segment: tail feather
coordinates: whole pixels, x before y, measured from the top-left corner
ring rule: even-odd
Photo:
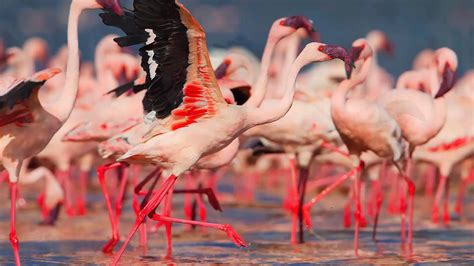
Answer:
[[[136,80],[135,80],[128,82],[108,92],[107,94],[114,94],[115,97],[119,97],[124,94],[131,91],[132,92],[135,94],[136,94],[146,89],[146,88],[145,84],[141,84],[135,85]]]

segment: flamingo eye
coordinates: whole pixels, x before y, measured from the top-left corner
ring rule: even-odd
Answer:
[[[104,130],[108,129],[108,125],[104,123],[103,122],[100,126],[101,129]]]

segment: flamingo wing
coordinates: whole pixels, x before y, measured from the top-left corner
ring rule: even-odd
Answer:
[[[207,48],[205,32],[199,23],[183,5],[175,0],[134,0],[134,11],[125,10],[123,18],[107,11],[101,15],[105,24],[121,28],[128,35],[115,40],[122,46],[129,46],[137,44],[143,44],[139,50],[142,58],[141,65],[147,75],[145,83],[147,91],[143,100],[144,109],[147,114],[145,120],[164,119],[170,117],[169,122],[170,129],[174,130],[188,125],[195,122],[199,119],[211,116],[216,113],[216,103],[226,103],[217,84],[214,72],[211,66]],[[134,24],[130,25],[131,20]]]
[[[12,109],[17,104],[21,103],[30,98],[30,97],[34,92],[42,87],[46,81],[57,74],[61,72],[59,69],[47,69],[36,73],[31,77],[27,79],[21,80],[16,80],[12,79],[6,80],[0,84],[0,110],[5,108]]]

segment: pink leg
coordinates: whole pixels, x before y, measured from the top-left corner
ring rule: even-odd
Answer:
[[[77,211],[78,215],[82,216],[85,215],[86,211],[86,204],[87,186],[88,172],[86,171],[80,171],[79,182],[80,180],[80,196],[77,203]]]
[[[102,251],[105,253],[112,253],[113,249],[120,239],[118,227],[117,213],[114,214],[114,212],[112,208],[112,204],[110,199],[106,181],[105,174],[107,170],[119,167],[123,167],[125,165],[122,163],[115,163],[107,165],[101,166],[97,169],[97,173],[102,190],[106,203],[109,215],[109,219],[111,224],[112,232],[112,236],[109,242],[103,247]],[[123,175],[122,178],[126,178]]]
[[[143,222],[146,216],[156,209],[162,201],[164,197],[167,193],[173,186],[176,181],[177,177],[175,175],[171,175],[171,176],[167,178],[158,191],[152,195],[150,199],[146,204],[140,211],[138,216],[135,222],[127,236],[127,237],[124,243],[121,247],[114,259],[112,265],[117,265],[121,257],[129,243],[131,239],[138,229]]]
[[[439,206],[444,193],[447,180],[448,177],[443,175],[441,175],[435,198],[433,205],[432,216],[432,222],[436,224],[438,223],[439,217]]]
[[[291,195],[287,195],[290,199],[290,210],[292,210],[292,224],[291,239],[291,243],[293,244],[297,243],[296,237],[297,227],[297,213],[295,210],[296,205],[298,201],[297,194],[298,196],[297,187],[296,177],[297,173],[296,162],[294,158],[290,158],[290,170],[291,168],[290,177],[290,184],[291,190],[289,191]]]
[[[449,225],[450,220],[449,207],[449,189],[450,179],[447,179],[446,184],[445,195],[444,200],[443,217],[443,221],[444,225]]]
[[[303,206],[303,213],[305,217],[305,221],[306,225],[309,229],[312,227],[311,223],[310,210],[313,206],[334,190],[336,188],[346,180],[353,175],[363,170],[364,165],[362,161],[361,160],[361,165],[358,166],[353,169],[347,173],[339,177],[338,180],[325,189]]]
[[[362,214],[360,196],[360,187],[359,176],[360,172],[359,172],[355,174],[354,185],[355,208],[354,219],[355,223],[354,240],[354,247],[355,255],[358,256],[359,244],[359,230],[361,223],[361,218]]]
[[[10,194],[11,200],[10,198],[11,203],[10,210],[10,240],[11,244],[14,254],[16,265],[21,265],[20,261],[19,250],[19,242],[16,231],[16,204],[18,187],[16,182],[10,184]]]
[[[436,167],[430,165],[427,170],[425,174],[425,184],[426,182],[425,191],[425,195],[430,198],[433,197],[433,193],[435,180],[436,171],[437,171]]]
[[[71,171],[71,169],[69,169],[65,171],[59,170],[57,171],[56,175],[62,184],[63,184],[65,196],[65,200],[64,201],[66,210],[66,214],[70,217],[74,216],[75,214],[73,206],[73,195],[72,186],[70,177]]]
[[[172,253],[172,222],[164,222],[166,234],[167,244],[167,253],[166,257],[171,259]],[[172,212],[172,198],[173,188],[171,188],[168,193],[165,199],[165,210],[164,215],[168,217],[170,217]]]
[[[306,189],[307,182],[309,174],[309,169],[307,168],[300,167],[299,170],[299,180],[298,189],[299,199],[297,207],[299,226],[299,237],[298,242],[300,243],[304,243],[304,223],[303,206],[305,197]]]
[[[408,238],[408,245],[410,254],[411,256],[412,250],[413,228],[413,224],[414,204],[415,189],[416,189],[414,182],[408,177],[404,175],[404,179],[407,184],[408,189],[409,203],[409,217]]]
[[[373,228],[373,233],[372,237],[376,242],[376,235],[378,223],[379,216],[381,207],[383,200],[382,192],[382,188],[379,179],[375,188],[376,189],[375,196],[376,205],[375,212]]]

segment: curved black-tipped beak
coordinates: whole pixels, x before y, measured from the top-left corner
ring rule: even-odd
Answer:
[[[340,59],[340,60],[344,61],[346,74],[347,79],[350,79],[352,72],[352,71],[355,67],[353,62],[354,62],[350,53],[348,53],[346,49],[340,46],[336,45],[325,45],[319,47],[319,51],[326,54],[331,57],[334,58]]]
[[[216,68],[215,73],[216,79],[219,79],[217,80],[224,78],[231,63],[229,60],[225,60]]]
[[[115,13],[120,16],[123,15],[123,10],[120,4],[119,0],[96,0],[102,7],[106,9],[110,9]]]
[[[313,21],[304,16],[299,15],[301,16],[295,16],[287,17],[282,23],[282,25],[294,28],[295,29],[304,28],[306,31],[310,39],[314,42],[320,42],[320,37],[319,33],[315,30],[313,23]]]
[[[443,79],[440,87],[436,95],[435,94],[435,98],[438,98],[443,96],[452,89],[455,83],[455,73],[447,64],[443,73]]]

